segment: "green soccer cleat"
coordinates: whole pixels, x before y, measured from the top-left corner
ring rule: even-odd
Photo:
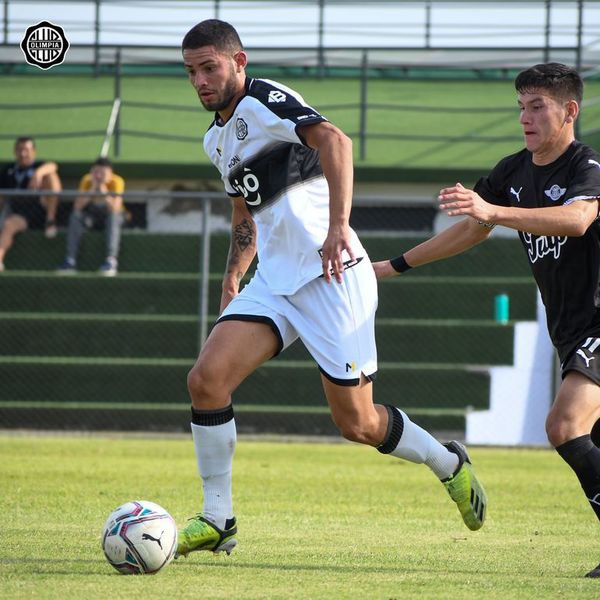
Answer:
[[[450,496],[457,504],[464,522],[469,529],[478,531],[483,525],[485,520],[487,504],[487,497],[485,491],[476,476],[466,449],[462,444],[455,440],[443,445],[450,451],[458,455],[459,463],[455,473],[450,477],[442,481]]]
[[[227,520],[224,531],[220,529],[215,525],[206,519],[200,514],[189,519],[190,523],[185,528],[178,532],[178,544],[175,557],[186,556],[191,552],[203,550],[210,551],[214,553],[225,552],[229,555],[237,544],[235,537],[237,530],[236,521],[235,517]]]

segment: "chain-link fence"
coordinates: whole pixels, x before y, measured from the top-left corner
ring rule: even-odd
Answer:
[[[125,197],[129,218],[123,232],[118,276],[103,277],[96,271],[104,258],[104,233],[90,230],[84,238],[75,275],[61,277],[56,270],[65,255],[65,228],[74,192],[62,194],[58,237],[48,240],[42,231],[31,230],[19,235],[5,258],[6,269],[0,276],[0,427],[12,427],[188,431],[189,403],[185,376],[195,360],[204,335],[209,331],[218,311],[222,275],[229,245],[229,204],[222,194],[209,193],[180,195],[172,192],[129,192]],[[513,364],[513,322],[536,319],[536,290],[516,237],[495,237],[460,257],[418,269],[381,283],[377,327],[379,374],[374,386],[376,401],[404,407],[417,422],[434,429],[463,430],[466,411],[488,407],[490,389],[489,366]],[[335,433],[323,396],[318,369],[299,341],[253,374],[233,396],[240,432]],[[356,198],[351,221],[374,261],[395,256],[432,234],[437,213],[433,197]],[[494,321],[494,298],[505,293],[511,303],[509,324]]]

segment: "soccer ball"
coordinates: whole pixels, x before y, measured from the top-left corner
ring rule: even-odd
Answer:
[[[131,501],[115,509],[109,516],[104,526],[102,538],[102,548],[109,563],[122,574],[152,574],[157,572],[173,559],[177,545],[177,529],[174,520],[166,510],[157,504],[149,501]]]

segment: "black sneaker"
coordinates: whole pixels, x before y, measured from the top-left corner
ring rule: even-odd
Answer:
[[[590,578],[600,578],[600,563],[599,565],[590,571],[585,575],[585,577]]]

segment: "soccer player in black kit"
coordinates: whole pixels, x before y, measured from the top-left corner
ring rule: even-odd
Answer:
[[[600,154],[575,139],[574,126],[582,102],[583,82],[576,70],[562,64],[550,63],[534,66],[520,73],[515,81],[526,148],[501,160],[489,174],[478,181],[472,190],[458,184],[441,190],[439,197],[440,207],[450,216],[468,217],[394,259],[373,263],[378,279],[389,277],[416,267],[461,253],[486,239],[496,224],[517,230],[545,305],[549,334],[560,358],[562,382],[546,421],[546,430],[549,441],[561,457],[574,471],[595,514],[600,520],[600,449],[592,442],[591,429],[600,417],[600,236],[599,210],[600,190]],[[600,578],[599,564],[586,577]]]

